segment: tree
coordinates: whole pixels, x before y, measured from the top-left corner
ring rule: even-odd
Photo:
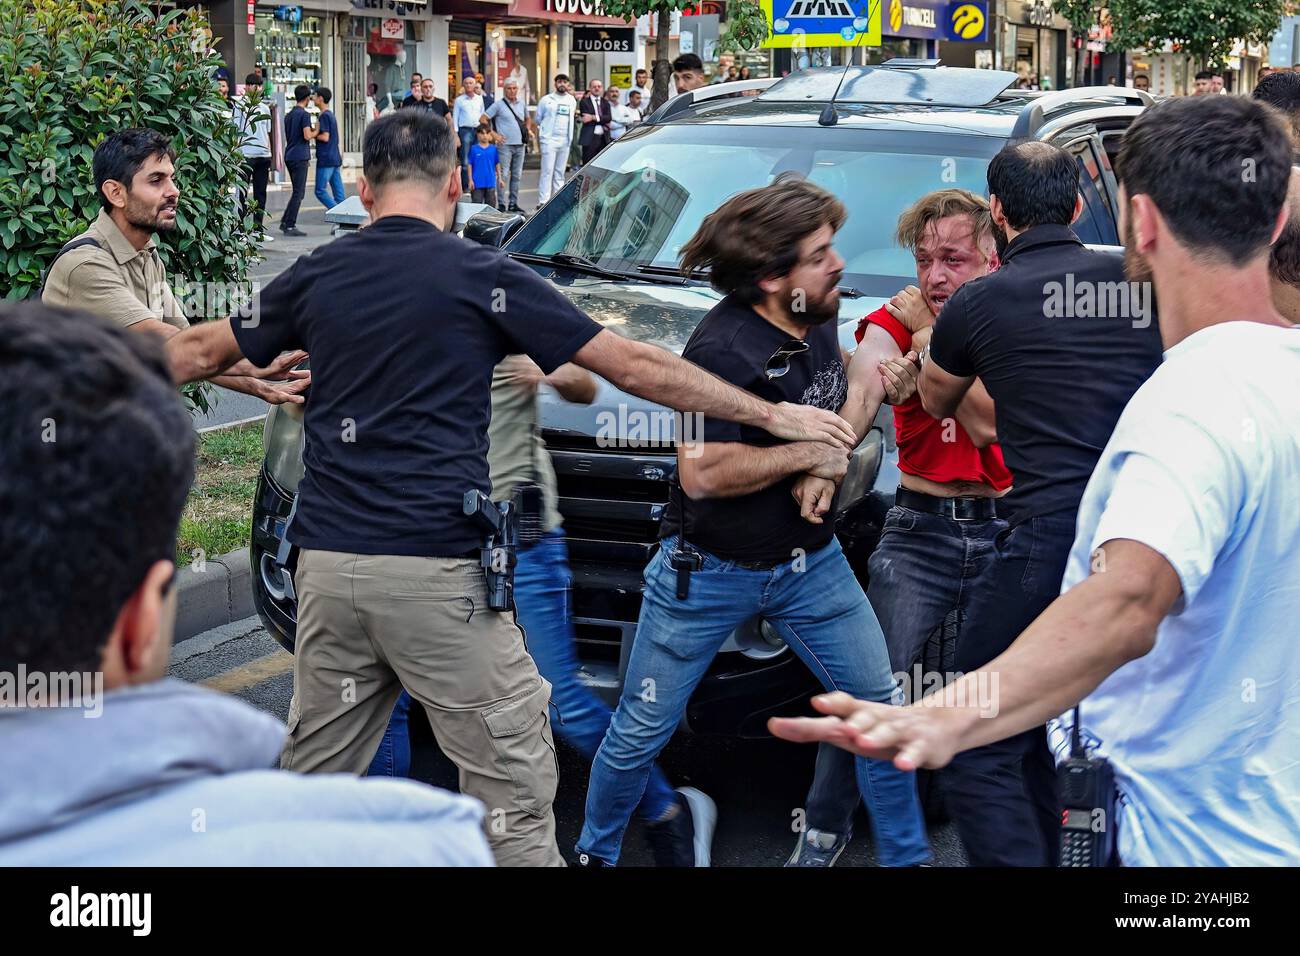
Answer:
[[[652,91],[650,109],[656,109],[670,97],[671,66],[668,56],[672,12],[697,6],[698,0],[602,0],[603,11],[606,15],[620,17],[630,24],[643,15],[656,16],[655,33],[655,50],[652,71]],[[751,49],[761,43],[767,36],[766,18],[757,3],[752,0],[728,0],[726,11],[730,27],[727,39],[723,41],[724,48],[738,48]]]
[[[1201,68],[1220,65],[1227,61],[1236,40],[1257,44],[1266,43],[1277,29],[1289,5],[1288,0],[1252,0],[1248,4],[1237,0],[1107,0],[1105,4],[1091,0],[1056,0],[1055,8],[1070,21],[1076,32],[1099,22],[1101,6],[1108,8],[1113,30],[1107,47],[1120,50],[1141,49],[1160,51],[1168,42],[1175,51],[1192,57]]]
[[[0,298],[22,299],[39,288],[42,272],[63,244],[88,226],[100,209],[92,177],[93,149],[112,131],[146,126],[168,136],[177,152],[176,173],[181,192],[176,231],[158,237],[159,252],[173,281],[231,284],[244,282],[259,247],[251,217],[241,217],[232,190],[243,178],[242,138],[214,84],[213,73],[220,64],[206,21],[192,9],[157,15],[139,0],[0,0],[0,249]],[[206,407],[206,391],[191,391],[198,405]]]

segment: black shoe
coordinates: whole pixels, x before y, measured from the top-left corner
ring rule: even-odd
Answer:
[[[686,787],[677,789],[678,812],[672,818],[647,827],[647,835],[657,867],[709,867],[711,844],[717,816],[716,804],[698,789]]]
[[[281,228],[282,233],[286,236],[293,237],[304,237],[308,234],[296,227]]]
[[[524,211],[517,205],[513,204],[509,206],[507,211],[517,213],[521,213]]]
[[[507,211],[506,205],[502,204],[497,205],[497,211],[503,213]]]

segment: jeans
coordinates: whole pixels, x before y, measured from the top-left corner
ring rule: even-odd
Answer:
[[[550,145],[543,143],[541,147],[541,168],[538,188],[539,192],[538,205],[543,205],[555,194],[561,190],[564,184],[570,144]]]
[[[880,625],[835,539],[821,549],[770,570],[752,570],[704,553],[702,570],[691,574],[689,596],[684,602],[676,599],[677,573],[669,566],[668,546],[662,547],[645,568],[646,590],[620,702],[593,763],[578,851],[615,864],[631,812],[642,798],[652,762],[675,733],[690,697],[727,637],[738,626],[758,614],[767,620],[827,689],[842,690],[863,699],[890,703],[896,690]],[[885,865],[902,866],[925,862],[931,855],[912,772],[899,771],[890,762],[856,758],[858,783],[869,810],[880,858]]]
[[[958,754],[944,773],[949,805],[972,866],[1055,866],[1059,853],[1059,809],[1054,762],[1047,744],[1045,727],[1037,727],[1007,739]],[[1076,514],[1072,510],[1027,519],[999,534],[995,542],[996,558],[987,582],[973,595],[957,646],[956,668],[964,672],[976,670],[1003,652],[1056,598],[1075,535]]]
[[[411,755],[409,733],[409,715],[411,700],[409,693],[403,690],[395,705],[380,745],[367,771],[367,776],[399,777],[404,778],[410,775]]]
[[[292,183],[292,192],[280,220],[280,226],[282,230],[296,227],[298,213],[304,196],[309,163],[308,161],[285,163]]]
[[[257,229],[261,230],[267,201],[268,183],[271,165],[271,159],[267,157],[253,157],[247,159],[248,169],[248,176],[251,183],[253,199],[256,205],[253,211],[253,216]],[[247,192],[241,192],[242,201],[240,213],[241,219],[247,212]]]
[[[517,145],[505,145],[499,148],[503,182],[500,185],[499,194],[504,201],[508,197],[508,208],[513,209],[518,207],[518,196],[523,167],[525,147],[522,143]]]
[[[476,127],[464,126],[458,129],[460,148],[458,154],[458,159],[461,170],[461,178],[462,192],[469,192],[469,177],[468,166],[470,149],[476,140]]]
[[[1000,519],[962,521],[896,506],[887,513],[881,538],[869,561],[869,599],[883,629],[893,672],[907,674],[908,699],[921,697],[922,685],[912,667],[922,661],[921,671],[951,672],[951,651],[945,655],[944,636],[952,629],[944,625],[960,622],[974,594],[984,587],[995,557],[994,538],[1008,526]],[[859,800],[851,753],[833,745],[819,745],[815,776],[807,798],[807,828],[846,836],[851,830],[852,814]],[[928,641],[936,645],[934,653],[926,653]]]
[[[571,615],[568,605],[571,577],[564,534],[559,527],[547,533],[537,544],[518,552],[515,582],[518,622],[525,632],[526,645],[541,675],[552,684],[551,701],[557,712],[551,729],[591,761],[608,727],[612,711],[579,680]],[[369,771],[370,775],[405,776],[409,773],[410,755],[407,720],[410,698],[403,692]],[[658,767],[652,765],[647,789],[637,811],[647,822],[661,819],[675,801],[674,791]]]
[[[341,173],[341,167],[333,166],[318,166],[316,172],[315,197],[325,206],[327,210],[344,201],[346,193]],[[332,189],[333,198],[329,195]]]

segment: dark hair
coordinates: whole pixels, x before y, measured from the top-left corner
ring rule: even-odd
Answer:
[[[326,104],[330,103],[332,99],[332,91],[326,87],[319,87],[317,90],[317,95],[321,97]]]
[[[1293,210],[1281,232],[1271,247],[1269,264],[1270,274],[1279,281],[1300,288],[1300,219]]]
[[[1128,129],[1116,163],[1116,172],[1128,196],[1148,194],[1180,242],[1194,249],[1212,252],[1239,266],[1260,253],[1270,242],[1279,210],[1286,199],[1291,172],[1291,145],[1276,111],[1248,97],[1171,98],[1143,111]]]
[[[1136,73],[1133,78],[1135,82],[1139,79],[1150,79],[1148,75],[1144,73]]]
[[[563,80],[565,83],[570,81],[568,75],[561,73],[555,75],[553,79],[553,83]]]
[[[455,163],[456,146],[446,122],[422,110],[407,109],[377,118],[366,127],[363,138],[363,173],[370,184],[376,189],[394,181],[423,180],[438,188],[444,184]]]
[[[703,63],[698,55],[691,53],[685,53],[680,55],[672,61],[671,68],[674,73],[679,72],[687,71],[704,72]]]
[[[417,70],[412,73],[412,82],[417,78],[423,80],[423,74]]]
[[[1212,71],[1204,70],[1196,73],[1194,77],[1195,80],[1206,80],[1211,79],[1216,75]]]
[[[93,156],[92,167],[96,192],[102,207],[110,211],[112,207],[102,188],[105,182],[110,180],[121,182],[129,193],[133,178],[147,160],[156,156],[165,156],[174,162],[176,158],[176,151],[167,138],[154,130],[142,128],[134,128],[119,131],[110,135],[96,148]]]
[[[688,275],[708,266],[713,288],[753,305],[765,295],[758,284],[761,280],[786,275],[798,261],[800,242],[826,224],[837,231],[846,219],[846,208],[834,195],[791,172],[780,174],[772,184],[735,195],[706,217],[697,231],[682,249],[680,270]]]
[[[262,83],[262,79],[255,72],[251,72],[246,75],[244,82],[245,86],[260,86]]]
[[[1073,219],[1078,193],[1078,170],[1076,160],[1063,149],[1036,141],[1005,145],[992,159],[987,170],[987,181],[990,197],[997,196],[1010,227],[1020,232],[1039,224],[1069,225]]]
[[[301,103],[304,100],[311,96],[311,88],[304,84],[299,84],[294,89],[294,96],[295,102]]]
[[[0,461],[6,462],[0,495],[0,669],[11,671],[21,662],[34,671],[98,671],[105,642],[120,610],[155,561],[174,558],[175,533],[194,473],[193,425],[173,385],[159,338],[128,331],[88,314],[28,302],[0,304]]]
[[[1291,129],[1296,142],[1300,144],[1300,74],[1289,72],[1273,72],[1261,79],[1252,92],[1251,97],[1282,112]]]

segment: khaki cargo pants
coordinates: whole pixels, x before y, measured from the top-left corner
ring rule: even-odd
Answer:
[[[485,831],[498,863],[511,866],[564,866],[557,847],[552,803],[557,787],[557,760],[548,718],[550,686],[538,672],[512,615],[489,610],[484,576],[477,560],[371,555],[302,550],[294,580],[299,597],[293,697],[281,767],[293,771],[365,773],[376,751],[402,687],[425,709],[440,748],[458,766],[460,789],[485,804]]]

